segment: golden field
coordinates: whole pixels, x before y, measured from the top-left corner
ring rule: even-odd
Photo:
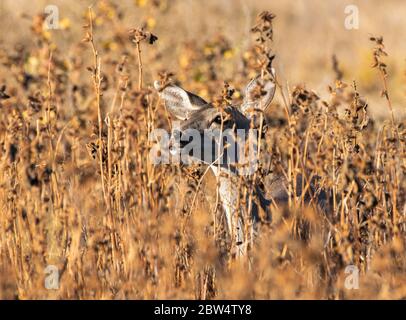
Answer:
[[[0,2],[0,147],[0,299],[406,299],[406,107],[405,21],[400,13],[406,9],[405,1],[261,1],[99,0],[53,1],[59,12],[57,29],[47,29],[46,1],[5,1]],[[272,222],[262,221],[260,234],[246,256],[237,259],[230,253],[233,245],[227,237],[223,212],[218,200],[216,178],[203,166],[153,165],[148,156],[153,143],[149,138],[154,129],[171,127],[167,112],[152,84],[154,80],[170,76],[185,88],[218,105],[231,101],[240,102],[245,84],[262,69],[267,52],[273,54],[278,83],[276,96],[266,113],[267,124],[261,151],[267,158],[255,178],[260,185],[270,172],[284,173],[291,182],[299,174],[318,176],[322,186],[332,197],[331,211],[323,212],[292,196],[289,206],[273,210]],[[266,53],[256,39],[258,35],[251,27],[263,23],[259,14],[266,10],[277,16],[272,21],[273,39],[267,39]],[[359,30],[345,29],[345,7],[351,3],[359,8]],[[359,271],[359,289],[348,288],[348,266]],[[59,275],[58,288],[46,289],[50,265]],[[241,180],[241,190],[249,188],[252,181]],[[223,99],[228,87],[235,90],[231,96]]]

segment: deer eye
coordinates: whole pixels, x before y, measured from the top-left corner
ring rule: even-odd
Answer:
[[[215,123],[221,125],[222,121],[221,117],[222,116],[218,115],[212,120],[212,123]]]
[[[227,117],[221,118],[221,115],[217,115],[216,117],[212,119],[209,126],[210,126],[214,123],[218,125],[219,126],[223,125],[223,128],[231,128],[233,124],[232,120],[231,120]]]

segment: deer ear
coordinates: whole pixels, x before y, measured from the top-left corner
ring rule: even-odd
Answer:
[[[190,118],[193,113],[209,106],[209,105],[204,99],[177,86],[173,85],[168,85],[162,89],[159,82],[155,80],[154,85],[155,89],[159,92],[159,95],[164,102],[167,109],[170,114],[180,120],[186,120]]]
[[[275,75],[275,71],[272,67],[272,74],[268,75],[263,78],[259,75],[249,82],[245,90],[245,94],[243,102],[241,106],[241,111],[246,115],[250,113],[251,109],[260,109],[264,111],[268,107],[274,96],[276,87],[274,80]]]

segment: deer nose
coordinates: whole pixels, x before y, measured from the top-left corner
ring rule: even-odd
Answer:
[[[177,130],[174,130],[171,137],[169,141],[169,151],[174,155],[178,153],[182,150],[182,148],[186,146],[191,141],[185,141],[181,139],[182,137],[182,132]]]

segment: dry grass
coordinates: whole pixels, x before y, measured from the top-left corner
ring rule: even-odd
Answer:
[[[252,40],[236,47],[225,33],[199,42],[199,30],[193,27],[195,41],[186,42],[173,37],[165,43],[165,22],[172,25],[181,4],[164,1],[136,1],[138,13],[145,18],[148,33],[140,32],[141,22],[126,22],[124,9],[107,0],[96,2],[91,11],[81,3],[82,10],[61,26],[67,30],[47,31],[43,29],[42,15],[23,17],[32,27],[0,45],[0,83],[6,85],[0,91],[0,206],[0,298],[110,299],[246,298],[251,299],[382,299],[406,297],[406,179],[406,123],[396,110],[401,101],[397,95],[395,104],[391,94],[391,67],[381,37],[365,38],[373,66],[374,84],[341,80],[340,61],[328,75],[330,85],[323,98],[304,85],[288,86],[280,79],[278,97],[266,115],[268,123],[262,147],[263,162],[255,182],[265,182],[271,171],[285,174],[292,182],[297,174],[320,177],[320,186],[332,193],[332,209],[326,214],[305,206],[301,199],[292,198],[288,207],[275,210],[272,223],[262,223],[260,236],[245,258],[235,260],[230,254],[230,242],[225,235],[224,218],[216,200],[216,180],[208,173],[197,187],[205,167],[154,166],[147,157],[153,142],[147,139],[155,128],[169,128],[168,116],[152,87],[152,80],[171,71],[184,86],[212,101],[219,99],[225,79],[236,90],[232,98],[239,102],[244,84],[263,67],[257,62],[265,55]],[[60,289],[48,290],[44,288],[45,268],[54,264],[60,271]],[[356,265],[360,271],[359,290],[345,289],[345,267]],[[376,95],[382,90],[382,98],[373,103],[387,118],[375,118],[369,113],[366,94]],[[249,14],[248,25],[238,32],[249,38],[255,15]],[[167,57],[175,47],[178,60],[176,64]],[[284,32],[281,22],[275,29],[275,34]],[[281,18],[275,9],[276,21],[286,16],[281,7]],[[279,56],[277,38],[272,46]],[[252,181],[242,181],[248,189]],[[277,70],[282,79],[287,76]]]

